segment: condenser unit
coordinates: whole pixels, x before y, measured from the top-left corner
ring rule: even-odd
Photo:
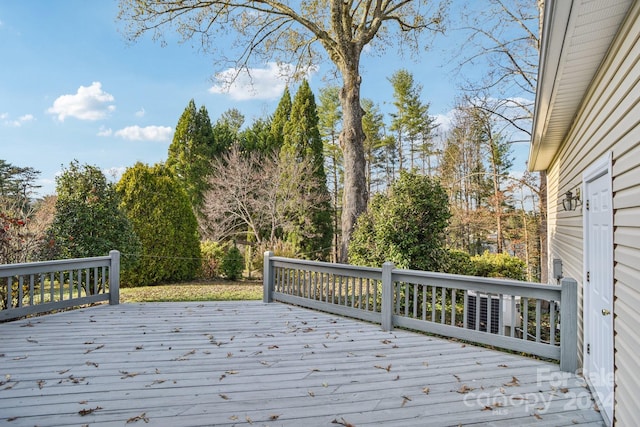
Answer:
[[[467,291],[467,309],[466,314],[467,328],[476,330],[476,320],[480,321],[478,330],[486,332],[489,326],[489,333],[499,334],[500,322],[499,312],[502,316],[502,323],[503,329],[502,334],[507,335],[511,335],[511,328],[520,328],[521,324],[521,317],[520,296],[502,295],[502,299],[497,295],[488,295],[483,293],[472,291]],[[489,323],[489,303],[490,305],[490,314],[491,318]],[[515,297],[515,304],[511,303]],[[513,311],[515,307],[515,314]]]

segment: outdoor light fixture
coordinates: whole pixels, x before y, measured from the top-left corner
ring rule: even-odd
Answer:
[[[562,204],[565,211],[575,211],[577,207],[581,203],[580,198],[580,191],[578,188],[576,191],[576,196],[573,195],[572,191],[568,191],[565,193],[565,197],[562,201]]]

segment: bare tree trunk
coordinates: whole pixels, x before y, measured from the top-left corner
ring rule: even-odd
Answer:
[[[358,55],[352,55],[353,63],[347,64],[347,68],[342,70],[343,80],[343,86],[340,93],[340,97],[343,114],[343,124],[340,136],[340,143],[344,157],[344,185],[342,219],[342,241],[339,262],[347,263],[348,249],[348,244],[358,216],[366,210],[368,199],[366,188],[364,145],[365,136],[362,126],[362,119],[364,112],[360,104],[360,77],[358,73]]]
[[[548,283],[548,273],[547,230],[547,184],[546,171],[541,171],[540,174],[539,206],[540,212],[539,237],[540,243],[540,283],[544,284]]]

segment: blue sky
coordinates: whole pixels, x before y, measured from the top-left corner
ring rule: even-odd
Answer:
[[[213,122],[229,108],[236,108],[246,116],[246,123],[273,113],[286,83],[277,78],[272,64],[264,64],[254,73],[253,91],[239,84],[224,92],[216,80],[213,61],[189,43],[169,43],[165,48],[146,37],[130,45],[118,30],[123,25],[116,21],[117,1],[56,0],[0,1],[0,158],[18,166],[30,166],[40,171],[41,195],[54,193],[55,176],[73,160],[98,166],[108,174],[118,174],[138,161],[151,164],[165,160],[176,123],[191,98],[199,105],[206,105]],[[430,103],[430,113],[444,122],[453,105],[457,91],[449,47],[457,42],[454,35],[436,38],[433,48],[416,59],[401,58],[390,52],[382,56],[364,56],[362,63],[362,96],[377,102],[384,112],[391,112],[392,90],[388,78],[401,67],[409,70],[423,87],[423,100]],[[328,84],[325,78],[332,69],[331,64],[321,64],[309,78],[317,97],[318,89]],[[528,146],[514,144],[515,172],[524,170]]]

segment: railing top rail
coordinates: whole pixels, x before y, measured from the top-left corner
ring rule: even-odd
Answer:
[[[105,266],[109,265],[111,260],[111,256],[100,256],[102,257],[80,258],[37,262],[10,264],[0,265],[0,277],[6,277],[23,274],[34,274],[61,270],[65,269],[82,268]]]
[[[557,285],[528,282],[507,279],[470,276],[411,270],[394,269],[392,272],[392,277],[394,281],[399,281],[414,282],[428,284],[432,283],[452,285],[460,289],[484,291],[494,293],[512,294],[519,295],[531,294],[532,297],[541,297],[551,299],[559,299],[561,294],[562,287]]]
[[[374,273],[381,274],[382,270],[381,268],[358,266],[351,265],[318,261],[313,261],[273,256],[270,260],[281,265],[302,266],[306,266],[311,268],[318,267],[329,269],[346,270],[346,271],[359,272]]]

